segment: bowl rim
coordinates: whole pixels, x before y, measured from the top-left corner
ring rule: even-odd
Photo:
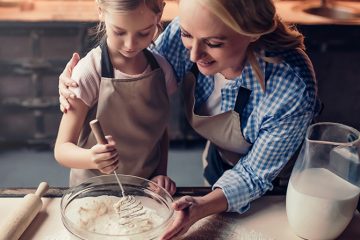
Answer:
[[[64,192],[60,202],[60,207],[62,219],[63,224],[68,231],[72,234],[77,235],[68,229],[67,223],[66,224],[64,220],[66,219],[66,222],[69,222],[73,225],[76,226],[78,225],[76,224],[67,217],[66,216],[65,211],[65,207],[63,208],[64,203],[65,199],[64,197],[69,194],[73,193],[73,190],[83,184],[95,179],[102,178],[108,178],[113,176],[114,178],[114,183],[117,184],[116,179],[114,174],[110,174],[106,175],[102,175],[96,176],[89,178],[77,185],[72,187],[70,187]],[[129,234],[121,234],[115,235],[100,233],[95,232],[83,229],[89,233],[94,234],[94,236],[115,237],[129,237],[138,235],[142,234],[142,235],[160,228],[169,223],[169,222],[173,217],[175,212],[172,206],[170,204],[169,209],[170,209],[169,216],[165,219],[164,219],[162,223],[151,229],[141,232]],[[132,175],[122,174],[117,173],[118,177],[125,177],[137,179],[142,181],[149,182],[156,185],[158,187],[167,195],[171,201],[171,203],[175,201],[174,200],[168,191],[163,188],[153,181],[140,177]],[[161,196],[158,193],[157,196]]]

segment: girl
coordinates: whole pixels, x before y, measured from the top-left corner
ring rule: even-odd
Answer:
[[[89,52],[77,65],[72,72],[72,77],[77,83],[79,88],[73,89],[77,98],[71,101],[72,110],[63,115],[60,125],[55,147],[55,157],[58,162],[67,167],[72,168],[70,174],[70,186],[77,185],[87,178],[101,174],[109,174],[115,170],[119,173],[133,175],[152,179],[172,194],[176,191],[174,182],[166,176],[167,160],[167,133],[166,129],[169,113],[169,102],[168,95],[176,90],[176,84],[171,67],[160,55],[152,53],[146,49],[153,41],[159,30],[160,19],[163,11],[164,4],[162,0],[97,0],[100,22],[98,28],[98,33],[104,33],[100,45]],[[96,143],[94,136],[90,130],[88,122],[95,118],[99,119],[105,133],[112,134],[107,136],[108,144],[102,145]]]

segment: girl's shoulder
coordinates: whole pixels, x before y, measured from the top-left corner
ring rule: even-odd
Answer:
[[[98,95],[98,91],[100,83],[101,76],[101,48],[97,47],[88,52],[78,63],[75,67],[72,72],[71,78],[78,83],[78,88],[72,89],[76,96],[83,101],[86,105],[91,106],[96,102]]]
[[[78,72],[86,75],[95,73],[99,73],[101,69],[101,51],[100,47],[96,47],[89,51],[84,57],[80,59],[78,63],[75,67],[73,72]]]

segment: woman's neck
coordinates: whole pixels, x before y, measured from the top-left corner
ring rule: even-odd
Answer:
[[[242,74],[246,60],[247,59],[243,59],[239,65],[235,67],[230,67],[220,72],[226,79],[231,80],[232,80],[238,77]]]
[[[241,68],[235,69],[230,69],[232,68],[226,69],[220,72],[220,74],[221,74],[228,80],[233,80],[241,75],[243,70],[243,65]]]

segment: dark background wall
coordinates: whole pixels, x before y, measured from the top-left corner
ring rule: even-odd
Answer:
[[[88,30],[95,23],[79,23],[71,22],[20,23],[0,23],[0,147],[4,147],[20,145],[39,145],[52,146],[56,135],[61,115],[58,103],[58,77],[72,53],[77,50],[83,57],[93,43],[88,37]],[[360,129],[360,26],[318,25],[299,25],[298,29],[304,33],[309,55],[313,62],[317,76],[320,96],[326,106],[320,118],[321,121],[330,121],[342,123]],[[171,99],[172,108],[170,127],[170,140],[186,142],[192,140],[199,140],[198,136],[188,127],[182,113],[181,103],[178,96]]]
[[[305,42],[307,47],[307,51],[313,63],[315,69],[318,82],[318,87],[319,95],[325,107],[320,118],[321,121],[331,121],[346,124],[360,130],[360,26],[332,25],[313,25],[309,26],[298,26],[299,30],[305,35]]]

